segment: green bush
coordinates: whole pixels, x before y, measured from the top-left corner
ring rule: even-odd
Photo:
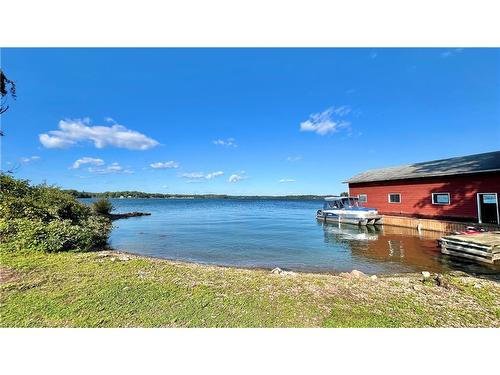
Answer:
[[[92,203],[92,209],[96,214],[103,215],[109,215],[114,208],[111,202],[106,198],[102,198]]]
[[[31,185],[25,180],[19,180],[5,174],[0,174],[0,242],[11,244],[11,248],[38,250],[49,252],[76,250],[86,251],[106,244],[112,226],[109,219],[95,214],[90,207],[76,200],[71,194],[64,192],[58,188],[45,185]]]

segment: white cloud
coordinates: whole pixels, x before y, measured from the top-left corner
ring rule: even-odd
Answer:
[[[216,172],[210,173],[205,176],[206,179],[210,179],[221,176],[224,174],[222,171],[218,171]]]
[[[32,156],[30,157],[24,157],[20,160],[22,164],[30,164],[32,162],[37,161],[41,159],[39,156]]]
[[[240,171],[240,172],[233,174],[229,177],[228,182],[231,183],[236,183],[240,181],[248,178],[245,173],[245,171]]]
[[[89,172],[99,174],[117,174],[122,173],[129,174],[133,173],[133,171],[129,169],[122,167],[119,163],[115,162],[110,165],[106,166],[89,167],[88,170]]]
[[[219,139],[215,140],[212,142],[216,145],[219,145],[227,147],[231,147],[235,148],[238,147],[236,143],[234,138],[229,138],[225,140]]]
[[[352,112],[352,109],[348,106],[344,106],[346,105],[335,108],[331,108],[334,114],[335,114],[342,117],[347,115]]]
[[[158,162],[150,164],[150,167],[154,169],[170,169],[174,168],[174,169],[179,167],[179,163],[174,161],[168,161],[166,162]]]
[[[443,58],[447,58],[458,54],[462,52],[463,50],[463,48],[457,48],[453,49],[447,50],[441,53],[440,56]]]
[[[199,172],[188,172],[190,173],[185,173],[181,174],[181,177],[189,179],[200,179],[205,177],[205,175],[203,173]]]
[[[66,139],[59,137],[54,136],[52,137],[47,134],[39,134],[39,139],[42,144],[45,148],[67,148],[76,143],[76,142]]]
[[[89,141],[93,142],[95,147],[100,149],[109,146],[134,150],[147,150],[160,144],[155,140],[141,133],[128,129],[122,125],[116,124],[109,126],[90,126],[90,119],[86,118],[85,119],[63,120],[59,121],[59,130],[54,130],[39,135],[39,139],[43,146],[47,148],[67,148],[75,145],[80,142]]]
[[[342,106],[336,108],[332,107],[320,113],[311,114],[308,120],[301,123],[300,126],[300,131],[309,132],[314,132],[322,136],[327,134],[336,132],[343,128],[350,128],[350,122],[343,120],[333,118],[334,114],[339,117],[343,117],[347,115],[351,112],[351,108],[347,106]]]
[[[294,179],[284,178],[286,179],[281,179],[280,178],[279,183],[292,183],[297,181]]]
[[[203,180],[201,179],[209,180],[223,175],[224,173],[221,171],[218,171],[206,174],[205,174],[201,172],[193,172],[185,173],[181,174],[181,177],[191,180]]]
[[[90,165],[87,169],[89,173],[102,174],[116,174],[121,173],[130,174],[134,172],[129,169],[122,167],[119,163],[115,162],[109,165],[105,165],[104,160],[97,158],[88,157],[84,157],[79,159],[74,162],[70,169],[79,169],[83,165]]]
[[[98,166],[104,165],[104,160],[97,158],[88,157],[84,157],[75,161],[71,167],[69,168],[72,169],[78,169],[81,165],[88,164]]]
[[[301,160],[303,158],[300,156],[290,156],[285,160],[292,162]]]

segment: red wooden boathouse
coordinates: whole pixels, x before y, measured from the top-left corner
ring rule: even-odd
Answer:
[[[349,195],[357,196],[364,206],[377,208],[381,214],[387,215],[481,223],[500,224],[499,200],[500,192],[500,151],[486,153],[379,169],[370,170],[359,174],[346,181],[349,185]]]

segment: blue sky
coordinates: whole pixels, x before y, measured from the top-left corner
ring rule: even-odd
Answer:
[[[343,180],[366,169],[491,151],[500,149],[500,53],[498,49],[356,49],[1,49],[1,64],[8,76],[16,82],[18,97],[2,117],[2,170],[17,166],[15,175],[38,183],[43,181],[63,187],[89,191],[136,190],[151,192],[247,194],[333,194],[347,190]]]

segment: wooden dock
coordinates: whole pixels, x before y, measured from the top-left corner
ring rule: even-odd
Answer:
[[[486,232],[478,234],[468,235],[451,235],[443,237],[438,240],[441,246],[441,253],[449,255],[492,264],[500,260],[500,231],[495,231],[493,232]]]
[[[449,233],[465,231],[468,226],[479,226],[489,231],[500,231],[500,226],[492,224],[482,224],[470,222],[459,222],[443,220],[415,218],[413,217],[400,216],[383,215],[383,224],[386,225],[411,228],[428,231],[434,231],[438,232]]]

